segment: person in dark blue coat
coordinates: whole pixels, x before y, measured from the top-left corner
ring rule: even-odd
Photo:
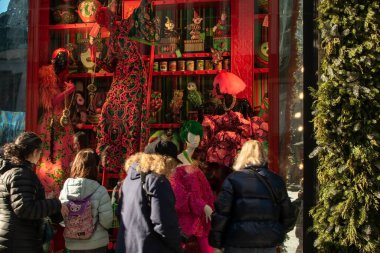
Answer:
[[[296,219],[294,211],[283,180],[281,177],[268,170],[266,166],[267,162],[266,156],[261,143],[255,140],[250,140],[245,143],[233,167],[235,171],[226,178],[223,184],[222,189],[215,203],[215,211],[212,217],[212,227],[209,237],[209,244],[215,248],[214,253],[220,252],[223,247],[225,253],[275,253],[277,245],[281,244],[284,240],[285,234],[293,228]]]
[[[127,161],[125,167],[127,172],[127,176],[122,185],[120,204],[120,226],[116,248],[116,253],[171,253],[182,252],[180,245],[181,241],[180,231],[175,208],[175,198],[170,183],[167,178],[175,168],[177,164],[176,158],[177,154],[177,148],[175,144],[171,142],[158,140],[147,146],[144,153],[138,153],[130,157]]]

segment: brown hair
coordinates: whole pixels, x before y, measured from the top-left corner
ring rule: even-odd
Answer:
[[[9,143],[4,145],[4,149],[3,152],[4,158],[10,161],[14,164],[17,165],[24,163],[28,157],[28,156],[32,154],[36,149],[41,150],[42,146],[42,141],[41,139],[36,133],[32,132],[22,132],[17,138],[14,143]]]
[[[99,161],[97,154],[91,149],[81,149],[77,154],[73,162],[70,173],[70,177],[73,178],[85,178],[95,180],[97,180],[98,176],[98,159]]]

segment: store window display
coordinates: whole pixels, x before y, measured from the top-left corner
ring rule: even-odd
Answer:
[[[143,60],[139,52],[139,47],[136,40],[147,43],[152,42],[158,39],[155,32],[156,28],[155,22],[150,5],[150,1],[143,0],[138,8],[134,10],[133,14],[119,23],[114,22],[113,14],[108,8],[103,7],[97,12],[96,21],[100,26],[108,28],[111,34],[108,43],[108,53],[106,59],[97,61],[98,66],[110,72],[114,72],[113,81],[104,104],[102,108],[100,120],[97,131],[98,147],[97,147],[99,153],[108,146],[109,155],[107,158],[110,171],[119,172],[123,165],[125,158],[137,152],[146,144],[149,115],[147,112],[147,84],[146,71]]]
[[[181,229],[184,234],[189,237],[196,237],[199,247],[201,253],[207,253],[212,252],[212,247],[209,246],[207,237],[211,226],[211,216],[213,209],[214,196],[209,184],[205,176],[192,158],[194,151],[199,145],[203,133],[203,129],[201,124],[195,121],[190,120],[190,121],[185,122],[180,132],[180,138],[185,144],[185,148],[177,157],[181,163],[178,165],[170,180],[176,199],[176,205],[175,205]]]
[[[65,49],[59,48],[53,52],[50,65],[42,66],[39,70],[39,82],[40,104],[39,127],[38,131],[43,141],[42,151],[43,151],[41,161],[37,168],[37,174],[41,180],[47,192],[54,192],[58,194],[60,189],[58,184],[62,175],[68,172],[73,152],[73,129],[70,123],[70,108],[74,98],[75,87],[72,83],[67,81],[69,52]]]

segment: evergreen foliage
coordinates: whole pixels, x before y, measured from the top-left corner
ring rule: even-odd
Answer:
[[[311,156],[318,156],[318,173],[319,189],[317,203],[311,212],[314,222],[313,230],[317,233],[317,239],[315,245],[319,252],[360,252],[371,253],[378,252],[380,245],[380,162],[379,158],[380,130],[380,2],[376,0],[322,0],[319,6],[319,18],[318,23],[321,36],[321,47],[323,54],[321,61],[321,78],[317,90],[312,91],[315,99],[314,108],[314,124],[317,146]]]

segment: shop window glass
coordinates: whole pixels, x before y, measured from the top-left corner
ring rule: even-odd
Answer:
[[[0,145],[13,140],[18,134],[25,129],[26,90],[26,70],[27,62],[28,28],[28,0],[0,0],[0,32],[1,36],[0,45]]]
[[[280,172],[286,179],[288,187],[288,193],[293,201],[299,198],[295,203],[299,211],[296,225],[293,231],[289,232],[284,248],[282,252],[294,252],[299,253],[303,252],[302,247],[303,236],[302,233],[303,226],[302,217],[303,202],[301,197],[303,193],[302,185],[303,171],[303,79],[303,24],[302,20],[303,16],[303,8],[301,0],[285,0],[279,2],[279,18],[280,22],[279,39],[279,137],[280,135],[279,146],[280,153],[279,162]]]

